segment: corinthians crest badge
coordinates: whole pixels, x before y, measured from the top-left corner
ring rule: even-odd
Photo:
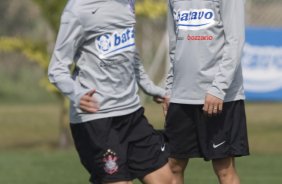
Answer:
[[[104,156],[103,161],[104,162],[105,162],[104,168],[105,172],[111,175],[117,172],[118,170],[118,166],[116,161],[118,160],[118,156],[117,158],[116,153],[109,149],[108,149],[106,153],[102,156]]]

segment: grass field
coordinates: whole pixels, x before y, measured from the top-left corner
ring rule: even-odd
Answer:
[[[16,151],[5,151],[0,153],[0,183],[7,184],[79,184],[88,183],[88,175],[81,166],[76,154],[73,150],[67,151],[44,151],[46,152],[35,150],[18,150]],[[256,155],[244,158],[239,158],[237,165],[242,180],[242,184],[282,184],[282,178],[281,173],[282,155]],[[213,174],[211,166],[209,162],[204,162],[199,159],[191,160],[190,166],[186,172],[186,183],[197,184],[214,184],[218,182]],[[136,181],[135,184],[140,183]]]
[[[69,150],[60,150],[56,148],[58,136],[58,106],[54,104],[48,105],[10,105],[0,106],[0,184],[78,184],[88,183],[88,175],[80,164],[76,153],[73,148]],[[281,115],[282,104],[274,103],[260,104],[248,103],[246,107],[248,118],[248,125],[250,144],[252,154],[250,157],[238,158],[237,166],[242,180],[242,184],[282,184],[282,179],[281,171],[282,169],[282,148],[281,144],[282,136],[282,113]],[[200,159],[195,159],[190,162],[189,167],[186,172],[186,179],[185,183],[198,184],[213,184],[218,182],[213,174],[210,162],[205,162]],[[153,103],[146,105],[146,114],[156,128],[162,128],[163,120],[161,108]]]

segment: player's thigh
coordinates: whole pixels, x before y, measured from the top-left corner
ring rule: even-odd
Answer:
[[[168,153],[166,149],[166,147],[163,136],[156,132],[153,132],[153,133],[133,142],[132,141],[129,145],[128,154],[128,158],[127,163],[130,170],[131,175],[135,178],[142,180],[147,176],[148,176],[153,173],[152,177],[156,174],[154,172],[163,174],[164,173],[171,174],[170,168],[168,166]]]
[[[165,164],[164,166],[146,175],[142,180],[145,184],[171,184],[173,179],[172,171],[171,170],[169,164]]]
[[[187,159],[193,157],[198,157],[202,155],[199,148],[197,132],[197,123],[198,122],[194,121],[195,117],[195,112],[198,108],[198,106],[182,104],[177,104],[171,103],[169,107],[167,117],[166,115],[165,135],[168,139],[170,153],[170,157],[180,159]]]
[[[213,168],[216,174],[225,173],[233,172],[235,169],[235,161],[234,157],[226,157],[228,158],[216,159],[212,160],[212,162]]]
[[[121,182],[116,182],[106,183],[102,183],[105,184],[134,184],[130,181],[123,181]]]
[[[126,144],[121,144],[119,140],[120,133],[112,127],[123,122],[117,122],[113,123],[113,118],[105,118],[103,119],[95,120],[75,125],[71,125],[72,134],[74,139],[75,146],[79,155],[81,162],[89,172],[91,176],[90,181],[95,184],[98,183],[107,183],[124,182],[131,181],[132,177],[128,171],[127,162],[127,149]]]

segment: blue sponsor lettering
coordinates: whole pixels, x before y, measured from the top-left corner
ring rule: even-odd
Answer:
[[[121,40],[120,35],[119,37],[116,33],[114,36],[114,45],[117,46],[120,44]]]
[[[266,56],[252,55],[246,56],[248,55],[244,55],[244,66],[248,68],[259,69],[265,69],[273,67],[282,70],[282,56],[275,57],[271,56]]]
[[[242,63],[243,63],[244,67],[248,68],[257,69],[262,69],[275,68],[279,70],[282,70],[282,50],[281,48],[271,47],[266,47],[252,46],[248,44],[245,45],[245,46]]]
[[[211,9],[191,9],[189,10],[182,10],[174,11],[174,16],[178,29],[189,30],[196,30],[205,29],[209,27],[214,25],[216,22],[215,18],[215,14],[213,10]]]
[[[179,12],[179,18],[181,16],[181,17],[180,20],[183,21],[189,20],[189,13],[184,13],[181,15],[180,14]],[[179,20],[179,19],[178,18],[178,20]]]
[[[134,28],[128,28],[126,29],[125,29],[121,32],[115,32],[111,34],[107,34],[97,37],[96,42],[96,47],[100,53],[99,57],[101,58],[105,58],[113,55],[118,54],[124,51],[126,51],[133,50],[135,46],[135,35]]]
[[[114,36],[114,45],[117,46],[121,44],[125,43],[131,39],[134,39],[134,33],[133,29],[127,29],[126,32],[125,32],[121,34],[115,33]]]
[[[207,12],[205,15],[206,20],[207,19],[211,19],[214,15],[213,14],[213,12]]]
[[[192,11],[188,12],[190,11],[183,12],[179,11],[181,12],[178,12],[178,16],[177,21],[182,21],[197,20],[208,19],[212,19],[214,17],[214,13],[211,11]]]
[[[199,20],[202,19],[205,14],[203,11],[201,12],[199,12],[198,18]]]
[[[192,12],[192,15],[191,20],[196,20],[197,18],[197,16],[198,12]]]

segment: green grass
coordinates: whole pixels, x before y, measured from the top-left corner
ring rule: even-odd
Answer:
[[[74,149],[66,150],[60,150],[56,147],[58,138],[58,129],[59,109],[56,104],[28,105],[17,105],[0,105],[0,183],[11,184],[69,184],[88,183],[88,174],[81,165]],[[251,152],[251,156],[237,159],[237,167],[243,184],[278,184],[282,183],[281,166],[282,168],[282,148],[281,144],[282,136],[282,118],[281,114],[282,104],[274,103],[264,103],[259,104],[249,103],[246,107],[248,118],[248,126]],[[205,162],[201,159],[194,159],[190,161],[186,174],[186,179],[185,183],[198,184],[206,184],[217,183],[216,177],[214,176],[210,162]],[[146,115],[156,128],[162,128],[164,120],[161,107],[154,104],[146,104]],[[135,180],[135,184],[140,183]]]
[[[55,183],[62,184],[74,184],[83,183],[87,184],[89,176],[82,167],[75,151],[74,150],[62,151],[54,150],[50,151],[28,150],[9,151],[1,151],[0,156],[0,183],[11,184],[51,184]],[[282,155],[256,155],[256,154],[249,157],[241,158],[237,158],[237,168],[243,184],[263,184],[267,183],[272,184],[281,184],[282,182],[281,170],[282,160]],[[187,171],[186,169],[186,178],[185,183],[198,184],[217,183],[216,177],[214,176],[210,162],[205,162],[200,159],[194,159],[190,161]],[[135,184],[139,184],[141,182],[135,181]]]
[[[29,148],[50,147],[57,143],[58,135],[58,131],[59,125],[58,121],[59,117],[59,109],[57,105],[6,105],[4,106],[0,106],[0,127],[1,125],[0,134],[0,150],[7,149]]]
[[[45,88],[42,84],[43,78],[47,78],[47,73],[42,69],[33,63],[28,62],[24,56],[17,54],[4,54],[0,52],[0,56],[1,60],[0,61],[1,65],[0,70],[0,77],[1,81],[0,88],[0,100],[1,104],[23,104],[23,103],[27,104],[34,103],[32,104],[38,103],[37,104],[49,102],[55,102],[56,97],[49,92],[47,92]]]
[[[7,184],[70,184],[87,183],[88,175],[80,165],[79,161],[75,152],[73,151],[49,151],[47,152],[30,150],[28,151],[19,150],[17,151],[5,151],[0,153],[0,183]]]

